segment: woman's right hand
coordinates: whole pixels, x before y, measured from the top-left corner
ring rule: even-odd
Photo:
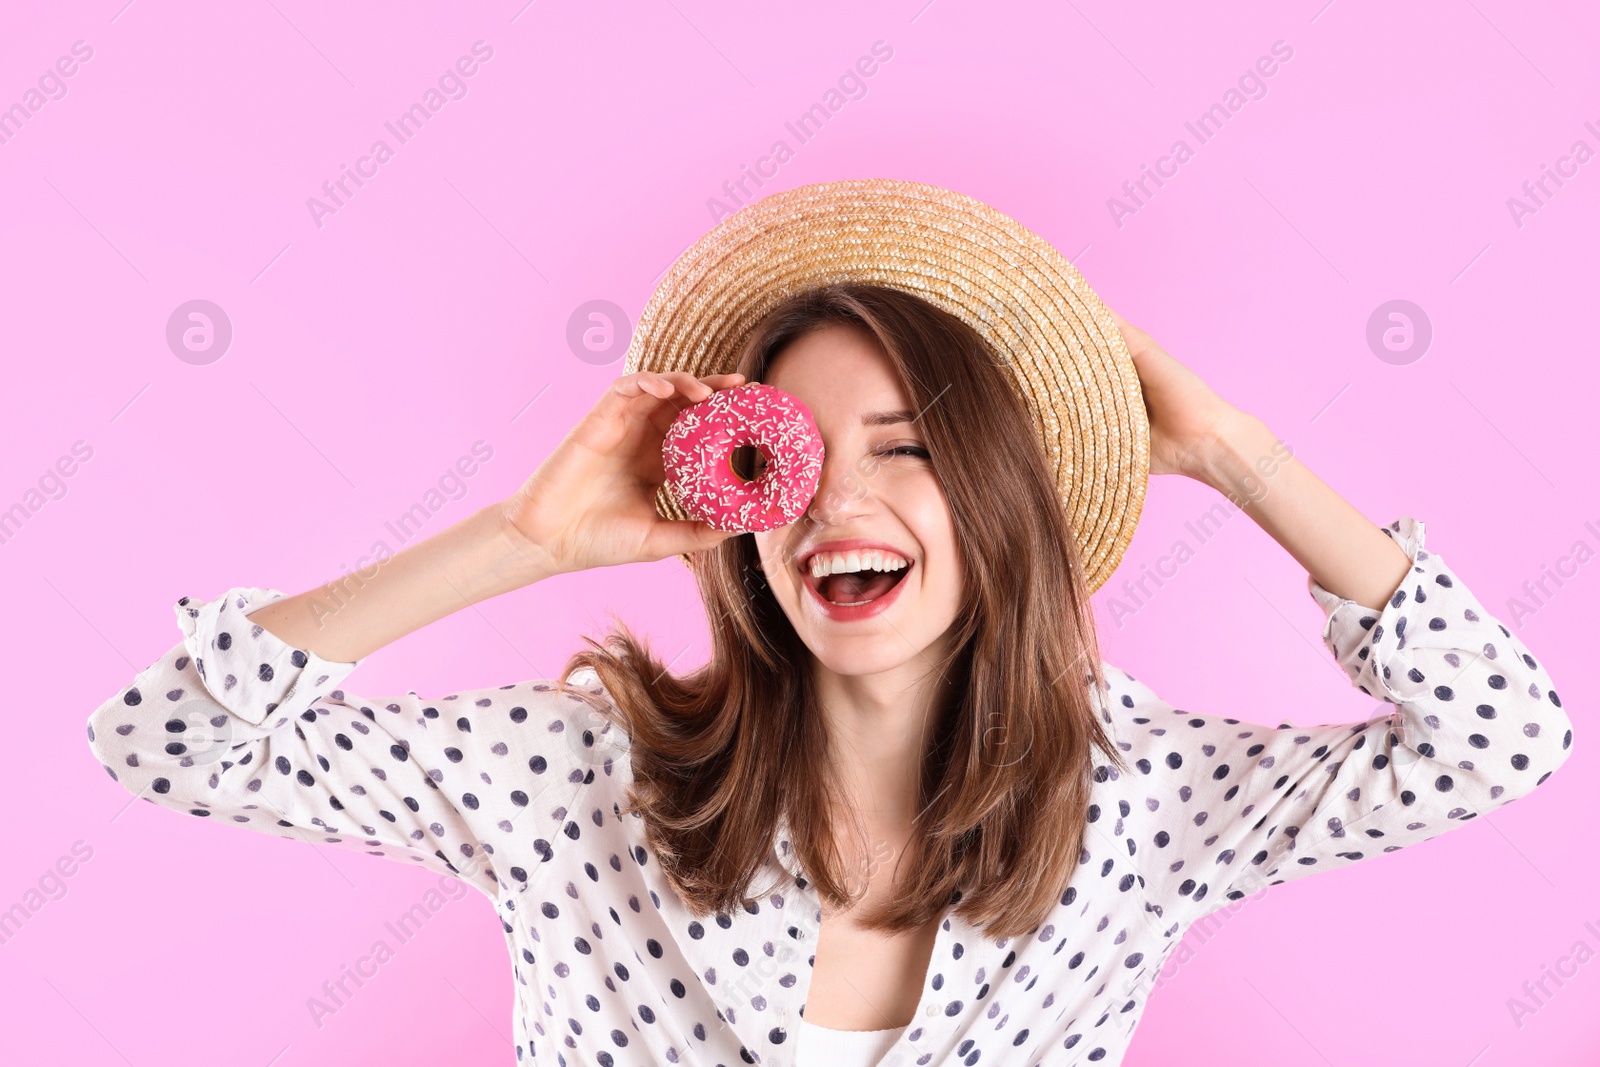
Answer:
[[[636,372],[618,378],[501,510],[509,524],[523,539],[545,575],[659,559],[713,547],[732,535],[698,521],[662,519],[655,510],[655,493],[666,478],[661,454],[664,437],[680,410],[709,397],[716,390],[744,384],[742,374],[722,374],[698,379],[685,372]]]

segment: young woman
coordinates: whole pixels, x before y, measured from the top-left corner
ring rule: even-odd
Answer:
[[[801,292],[762,319],[733,374],[631,373],[618,378],[515,495],[400,553],[357,584],[293,595],[246,586],[176,606],[183,639],[90,717],[92,749],[122,786],[163,806],[252,830],[368,851],[465,880],[493,900],[514,959],[517,1060],[542,1064],[1061,1064],[1120,1060],[1165,957],[1195,920],[1258,889],[1419,843],[1529,793],[1569,757],[1572,728],[1544,669],[1424,543],[1420,521],[1373,525],[1278,445],[1262,421],[1228,405],[1140,331],[1120,321],[1150,410],[1152,472],[1198,478],[1236,501],[1308,571],[1308,589],[1328,615],[1322,637],[1357,686],[1396,707],[1367,721],[1297,729],[1178,709],[1099,657],[1081,570],[1032,421],[984,340],[959,319],[904,291],[850,283]],[[347,675],[376,650],[446,614],[559,573],[659,559],[694,552],[713,644],[708,664],[676,676],[622,629],[571,658],[560,679],[452,694],[361,696],[342,688]],[[827,448],[821,484],[807,516],[786,527],[737,536],[657,514],[662,435],[679,408],[744,380],[771,383],[809,406]]]

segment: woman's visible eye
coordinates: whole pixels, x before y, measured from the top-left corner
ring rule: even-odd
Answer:
[[[916,456],[922,458],[930,458],[927,450],[921,446],[911,445],[901,445],[886,450],[881,454],[892,455],[907,455]]]

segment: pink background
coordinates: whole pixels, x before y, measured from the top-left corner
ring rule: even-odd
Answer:
[[[19,903],[74,846],[91,854],[0,950],[0,1061],[288,1064],[509,1062],[510,966],[492,910],[476,894],[451,903],[320,1030],[305,1004],[437,881],[381,860],[205,825],[130,799],[91,758],[83,731],[88,713],[178,640],[171,603],[249,584],[297,592],[345,572],[480,439],[494,455],[430,521],[430,533],[513,491],[622,367],[568,347],[568,318],[588,300],[611,300],[636,317],[666,265],[714,222],[707,201],[785,138],[793,151],[766,188],[880,174],[950,186],[994,204],[1057,244],[1108,301],[1278,436],[1377,523],[1409,513],[1488,608],[1510,625],[1508,600],[1581,541],[1600,549],[1593,404],[1600,160],[1589,160],[1519,226],[1506,202],[1580,141],[1600,150],[1600,21],[1585,4],[1462,3],[992,4],[962,0],[766,5],[716,2],[415,4],[100,0],[6,5],[0,30],[0,108],[19,101],[79,39],[94,53],[0,148],[0,342],[12,386],[0,393],[0,505],[30,512],[0,547],[10,739],[0,783],[7,832],[0,910]],[[1431,843],[1255,897],[1163,982],[1127,1063],[1336,1064],[1590,1064],[1600,1059],[1600,960],[1591,960],[1519,1028],[1506,1001],[1599,928],[1594,642],[1600,563],[1588,562],[1517,630],[1549,668],[1578,726],[1575,759],[1533,796]],[[1304,571],[1245,517],[1234,518],[1120,627],[1109,600],[1220,498],[1200,484],[1161,477],[1122,569],[1098,596],[1107,655],[1178,705],[1269,723],[1355,721],[1376,711],[1323,650]],[[460,613],[371,658],[352,691],[437,693],[552,675],[570,650],[619,611],[681,670],[705,655],[704,629],[686,570],[674,560],[564,577]],[[494,55],[341,209],[315,223],[305,203],[376,139],[479,39]],[[192,366],[167,347],[167,318],[192,298],[223,307],[235,335],[221,360]],[[1368,348],[1367,318],[1392,298],[1420,304],[1435,334],[1423,358],[1395,365]],[[1294,52],[1207,144],[1185,129],[1279,40]],[[879,40],[894,52],[807,144],[785,130]],[[1119,227],[1106,203],[1182,137],[1195,154]],[[40,480],[80,440],[93,451],[60,485]]]

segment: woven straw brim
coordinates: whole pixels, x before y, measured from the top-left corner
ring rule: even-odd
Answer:
[[[678,370],[700,377],[730,372],[752,330],[768,311],[792,294],[828,283],[855,282],[887,286],[917,295],[968,322],[1003,360],[1028,407],[1056,478],[1058,495],[1074,533],[1089,590],[1097,590],[1116,568],[1135,532],[1149,479],[1149,430],[1136,369],[1112,317],[1075,267],[1048,242],[1014,220],[970,196],[927,184],[887,179],[851,179],[803,186],[747,205],[718,224],[676,260],[640,315],[627,355],[625,372]],[[689,517],[664,485],[657,494],[657,511],[670,519]]]

